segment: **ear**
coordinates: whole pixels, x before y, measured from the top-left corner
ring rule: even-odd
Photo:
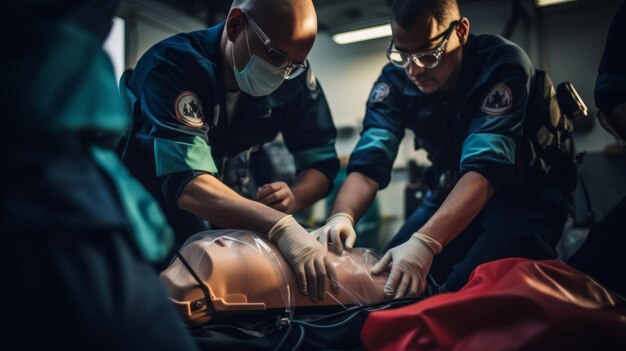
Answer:
[[[226,30],[227,36],[230,41],[234,41],[239,33],[244,30],[245,24],[245,14],[238,8],[232,8],[227,17],[226,22]]]
[[[459,23],[456,29],[456,33],[459,39],[459,41],[461,45],[465,45],[468,39],[470,30],[470,24],[468,19],[464,17],[459,21]]]

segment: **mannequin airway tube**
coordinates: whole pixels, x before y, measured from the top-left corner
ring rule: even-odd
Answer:
[[[203,292],[205,296],[207,302],[206,304],[208,309],[211,309],[209,305],[211,301],[210,296],[210,294],[206,286],[202,281],[200,278],[180,252],[176,252],[176,256],[178,257],[185,267],[192,275],[196,281],[199,285],[200,288]]]

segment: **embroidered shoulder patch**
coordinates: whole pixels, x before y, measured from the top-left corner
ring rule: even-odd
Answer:
[[[370,103],[382,102],[389,95],[390,91],[390,87],[387,83],[381,82],[376,84],[372,91],[370,98]]]
[[[204,125],[204,117],[201,103],[197,95],[191,91],[184,91],[177,96],[174,106],[176,118],[181,122],[186,125],[194,127],[200,127]]]
[[[500,115],[505,113],[509,111],[512,106],[513,100],[511,89],[504,83],[501,83],[494,86],[483,101],[481,107],[482,112],[491,115]]]
[[[312,69],[310,68],[307,69],[306,83],[308,88],[312,91],[316,91],[317,89],[317,82],[316,77]]]

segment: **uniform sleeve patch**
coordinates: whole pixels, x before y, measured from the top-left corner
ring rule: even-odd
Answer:
[[[501,115],[507,112],[511,109],[513,101],[513,96],[510,88],[504,83],[501,83],[494,86],[487,95],[482,104],[481,109],[485,114],[492,115]]]
[[[310,67],[307,71],[306,82],[308,88],[312,91],[316,91],[317,89],[317,80],[315,75],[312,69]]]
[[[200,100],[196,94],[191,91],[184,91],[177,96],[174,106],[176,119],[186,125],[194,127],[200,127],[204,125],[204,120],[203,109]]]
[[[378,82],[375,86],[372,91],[370,98],[370,103],[382,102],[389,95],[390,91],[390,86],[386,83],[382,82]]]

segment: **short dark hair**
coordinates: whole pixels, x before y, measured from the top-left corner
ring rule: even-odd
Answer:
[[[456,0],[394,0],[392,6],[392,20],[404,28],[408,28],[418,16],[420,14],[425,12],[430,14],[436,19],[438,23],[442,24],[451,17],[459,15],[458,5]]]

